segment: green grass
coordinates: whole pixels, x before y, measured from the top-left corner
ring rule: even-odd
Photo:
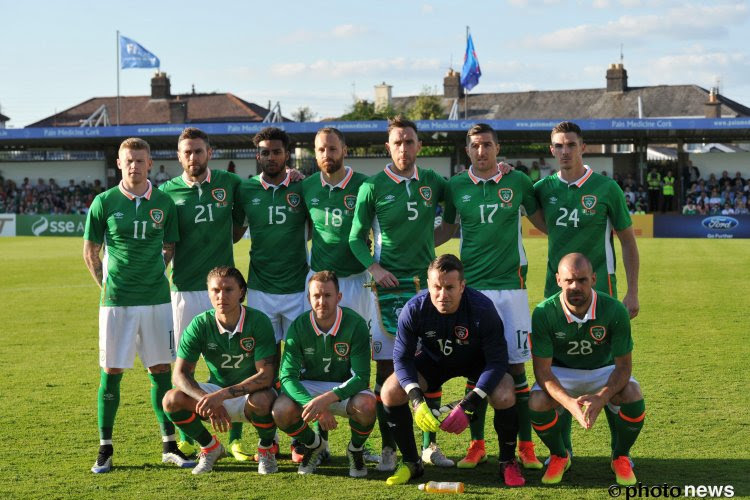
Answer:
[[[160,462],[160,437],[149,403],[147,376],[139,364],[124,377],[115,433],[115,471],[98,477],[88,472],[97,452],[96,395],[98,381],[97,290],[83,263],[79,238],[0,238],[0,294],[2,298],[0,358],[3,374],[0,380],[0,438],[7,452],[0,464],[1,489],[6,498],[270,498],[291,498],[423,498],[415,486],[385,487],[385,474],[371,470],[367,480],[348,479],[343,449],[349,437],[345,427],[330,434],[334,460],[313,477],[299,477],[287,457],[280,461],[281,474],[260,478],[254,467],[227,459],[219,463],[216,472],[202,478]],[[646,425],[633,451],[638,479],[646,485],[733,485],[737,496],[750,494],[750,436],[748,382],[750,354],[748,327],[749,240],[673,240],[639,239],[641,255],[640,314],[634,321],[634,375],[643,386],[647,405]],[[559,488],[540,487],[540,472],[526,472],[528,486],[518,490],[499,489],[495,459],[471,472],[428,468],[425,480],[453,480],[466,482],[466,497],[485,498],[502,493],[515,498],[609,498],[606,489],[614,481],[608,465],[608,431],[602,419],[592,431],[574,430],[575,460]],[[525,242],[531,264],[528,277],[531,306],[541,301],[546,254],[545,240],[536,239]],[[469,436],[440,435],[439,442],[449,456],[459,459]],[[239,268],[247,269],[247,240],[236,247]],[[459,396],[460,380],[447,384],[445,400]],[[490,454],[498,453],[489,417],[487,432]],[[256,442],[255,432],[247,426],[244,439],[249,446]],[[440,250],[456,251],[455,240]],[[379,447],[377,428],[372,443]],[[284,436],[282,452],[290,442]]]

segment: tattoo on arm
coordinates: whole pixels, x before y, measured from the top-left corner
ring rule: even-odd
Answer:
[[[232,397],[238,397],[244,395],[251,394],[257,391],[270,387],[273,375],[275,364],[275,356],[270,356],[256,362],[257,373],[240,383],[233,386],[228,387],[227,390]]]
[[[102,245],[89,241],[84,241],[84,253],[83,257],[87,267],[96,283],[101,288],[103,280],[103,265],[99,254],[101,249]]]

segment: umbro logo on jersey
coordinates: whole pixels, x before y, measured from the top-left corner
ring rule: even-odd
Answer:
[[[386,196],[385,195],[384,200],[387,204],[388,203],[395,201],[396,197],[394,195],[390,194]]]
[[[261,200],[259,198],[255,198],[251,200],[252,205],[256,206],[260,204]]]
[[[320,200],[317,198],[313,198],[310,202],[310,203],[312,206],[316,206],[318,205]]]
[[[315,353],[315,349],[313,348],[305,348],[303,351],[305,355],[314,355]]]
[[[426,338],[433,338],[436,336],[436,332],[434,331],[429,331],[424,334]]]
[[[207,349],[210,350],[216,350],[218,347],[218,345],[214,343],[208,343],[207,345]]]
[[[121,212],[117,212],[113,214],[115,219],[120,219],[125,215]]]
[[[465,202],[469,202],[471,199],[471,195],[467,195],[469,194],[462,196],[462,201]]]
[[[549,198],[549,203],[552,204],[557,204],[558,200],[558,198],[554,196],[553,196]]]
[[[185,199],[177,199],[175,203],[176,206],[181,206],[185,205],[186,201]]]
[[[563,339],[566,337],[566,333],[561,331],[559,331],[554,333],[554,336],[559,339]]]

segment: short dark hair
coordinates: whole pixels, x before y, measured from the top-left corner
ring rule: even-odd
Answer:
[[[243,291],[240,303],[244,302],[247,290],[247,284],[245,279],[240,270],[234,267],[228,266],[218,266],[210,270],[207,276],[207,285],[212,279],[217,278],[221,279],[226,278],[233,278]]]
[[[464,267],[459,258],[452,254],[443,254],[434,259],[430,264],[428,268],[428,273],[432,270],[436,270],[442,273],[448,273],[454,271],[458,271],[460,280],[464,280]]]
[[[321,135],[326,134],[332,134],[338,137],[341,142],[342,146],[345,146],[346,144],[345,138],[342,132],[336,128],[332,127],[323,127],[317,131],[315,138]]]
[[[495,144],[498,144],[498,141],[496,131],[489,125],[485,123],[478,123],[469,129],[466,136],[466,146],[470,145],[471,141],[471,137],[477,135],[484,133],[488,133],[492,134],[492,137]]]
[[[181,141],[188,139],[199,139],[203,140],[207,148],[210,148],[210,144],[208,135],[203,131],[197,128],[193,127],[188,127],[183,130],[178,139],[178,146]]]
[[[564,121],[559,123],[553,128],[551,133],[551,137],[558,133],[567,133],[571,132],[576,134],[582,142],[583,138],[581,128],[576,124],[572,122],[568,121]]]
[[[399,114],[388,120],[388,127],[387,131],[389,135],[393,129],[398,128],[412,128],[418,134],[417,126],[415,122],[406,118],[403,115]]]
[[[313,274],[308,281],[308,285],[314,281],[323,282],[321,283],[329,282],[333,282],[337,293],[339,290],[339,281],[337,276],[334,271],[324,270],[325,271],[320,271]]]
[[[253,143],[257,148],[261,142],[271,140],[277,140],[282,141],[285,151],[289,151],[290,139],[287,133],[283,130],[277,127],[266,127],[259,131],[253,138]]]

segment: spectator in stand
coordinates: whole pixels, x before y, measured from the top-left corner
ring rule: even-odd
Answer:
[[[619,174],[617,174],[615,173],[612,178],[620,187],[620,188],[624,189],[623,181]]]
[[[745,202],[744,204],[740,201],[739,200],[735,202],[735,214],[740,215],[745,215],[750,214],[750,202]]]
[[[722,201],[722,198],[717,188],[712,188],[711,191],[708,202],[709,205],[721,205]]]
[[[529,176],[532,183],[532,184],[537,182],[541,177],[541,172],[537,161],[533,161],[532,166],[529,172]]]
[[[709,211],[706,202],[702,200],[700,200],[697,205],[697,210],[699,215],[707,215]]]
[[[632,174],[628,173],[625,178],[623,182],[623,190],[627,187],[631,187],[631,190],[636,187],[637,184],[632,175]]]
[[[550,165],[546,164],[546,163],[544,158],[540,158],[539,161],[540,178],[544,178],[554,173],[554,169]]]
[[[165,172],[165,167],[162,163],[159,168],[159,171],[155,174],[154,179],[154,186],[157,187],[170,179],[169,174]]]
[[[724,189],[726,186],[730,186],[733,184],[734,180],[733,178],[729,177],[728,171],[724,170],[721,177],[718,182],[719,182],[720,189]]]
[[[236,174],[236,166],[234,162],[230,160],[228,164],[227,169],[228,172]]]
[[[693,198],[688,198],[686,205],[683,207],[682,212],[683,215],[694,215],[698,214],[698,208]]]
[[[690,182],[696,182],[700,180],[700,173],[699,169],[695,166],[693,165],[692,161],[688,160],[687,165],[688,163],[689,181]]]
[[[735,215],[735,211],[731,203],[730,202],[726,202],[723,207],[721,211],[721,215]]]
[[[715,175],[716,174],[711,173],[706,183],[708,188],[708,189],[712,189],[717,188],[717,190],[719,186],[718,181]]]
[[[48,191],[49,190],[49,186],[45,183],[44,179],[40,178],[39,178],[36,186],[35,187],[37,193],[43,193]]]
[[[711,203],[709,207],[709,210],[708,214],[711,215],[720,215],[722,209],[720,204],[716,203]]]
[[[624,194],[626,199],[629,203],[634,205],[636,201],[636,195],[632,190],[630,186],[626,186],[624,190]]]
[[[515,167],[515,171],[516,170],[520,171],[527,175],[529,175],[529,171],[528,167],[525,166],[521,160],[517,160]]]
[[[100,180],[99,179],[95,179],[92,188],[92,194],[95,196],[99,194],[105,190]]]
[[[635,208],[633,214],[636,215],[642,215],[646,213],[646,212],[645,208],[646,204],[644,200],[638,199],[635,203]]]

